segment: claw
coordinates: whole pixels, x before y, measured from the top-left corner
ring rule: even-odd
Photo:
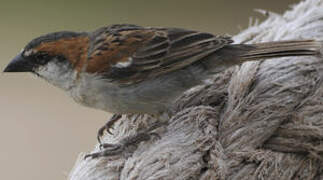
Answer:
[[[112,135],[112,132],[109,130],[113,129],[113,127],[114,123],[122,117],[122,115],[118,114],[114,114],[108,121],[105,125],[98,130],[97,137],[98,142],[101,146],[101,143],[102,145],[101,138],[104,134],[105,129],[107,132],[108,133]]]
[[[118,155],[122,153],[123,151],[124,145],[118,144],[107,144],[109,143],[100,145],[102,148],[106,148],[105,149],[98,152],[87,154],[84,156],[84,160],[85,160],[90,157],[93,159],[100,157],[111,156]]]
[[[105,148],[113,147],[111,148],[113,149],[115,149],[121,146],[117,144],[103,143],[104,144],[100,144],[99,147],[100,149]]]
[[[101,146],[102,142],[101,144],[101,138],[103,135],[106,128],[104,125],[103,127],[102,127],[98,130],[97,137],[98,142]]]
[[[103,149],[104,147],[105,149],[110,148],[108,149],[112,151],[115,150],[119,149],[123,146],[119,144],[113,144],[105,143],[101,145]]]
[[[99,156],[99,152],[97,153],[86,154],[84,157],[84,161],[85,160],[90,157],[93,159],[98,157]]]
[[[104,156],[112,156],[121,154],[125,151],[129,151],[129,149],[128,148],[133,145],[137,145],[141,142],[143,141],[147,141],[151,139],[151,136],[155,136],[159,139],[161,138],[158,134],[153,132],[151,133],[141,132],[143,133],[139,133],[134,136],[130,137],[127,137],[121,140],[119,144],[110,144],[108,143],[100,144],[99,149],[100,147],[100,151],[95,153],[88,154],[84,157],[85,159],[89,157],[94,158],[92,159]]]
[[[129,136],[124,138],[117,144],[101,143],[100,138],[103,134],[104,130],[108,130],[111,124],[112,124],[119,119],[120,119],[121,115],[114,115],[108,123],[103,127],[99,129],[98,134],[98,140],[100,144],[99,149],[100,147],[100,151],[94,153],[88,154],[83,158],[85,159],[90,157],[94,159],[95,158],[107,156],[112,156],[122,154],[123,152],[130,153],[134,151],[132,147],[133,145],[137,146],[140,142],[147,141],[151,140],[151,137],[154,136],[158,138],[158,139],[162,139],[161,138],[159,134],[155,132],[150,132],[157,128],[164,125],[166,123],[157,123],[153,125],[149,128],[144,131],[139,132],[133,136]]]
[[[111,135],[113,135],[112,131],[110,131],[110,129],[114,130],[114,128],[112,127],[108,128],[107,129],[107,133]]]

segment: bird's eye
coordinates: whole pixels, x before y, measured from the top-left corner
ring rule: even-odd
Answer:
[[[49,60],[49,55],[48,57],[47,53],[40,52],[40,53],[35,54],[33,60],[34,58],[35,63],[40,64],[38,65],[43,65],[47,63]]]

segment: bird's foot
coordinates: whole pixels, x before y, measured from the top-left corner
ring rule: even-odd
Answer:
[[[118,114],[114,114],[107,122],[104,126],[99,129],[97,135],[97,139],[100,145],[102,145],[101,141],[101,137],[102,137],[105,131],[106,131],[110,134],[111,134],[113,133],[109,130],[113,129],[113,126],[115,122],[119,120],[122,116],[123,115]]]
[[[116,144],[112,144],[108,143],[100,144],[100,149],[103,149],[98,152],[93,153],[85,155],[84,159],[91,157],[92,159],[100,157],[114,156],[117,155],[124,153],[131,153],[135,150],[134,149],[133,147],[137,145],[141,142],[150,140],[152,136],[155,136],[160,139],[160,137],[157,133],[149,132],[140,132],[142,133],[137,133],[137,134],[133,136],[127,137],[121,140],[120,143]]]

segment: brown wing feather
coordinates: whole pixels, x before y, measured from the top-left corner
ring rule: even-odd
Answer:
[[[87,72],[106,73],[108,73],[116,64],[129,61],[129,58],[135,53],[137,49],[144,45],[144,42],[149,41],[154,35],[153,31],[143,31],[140,29],[125,29],[121,30],[121,29],[114,30],[113,28],[107,27],[108,28],[97,30],[100,32],[95,33],[92,39],[92,43],[89,51],[87,67]]]
[[[95,42],[90,51],[89,60],[87,70],[89,72],[96,72],[104,75],[105,78],[121,85],[127,85],[137,83],[148,78],[152,78],[168,72],[174,71],[185,67],[199,60],[213,52],[233,42],[229,37],[215,36],[211,34],[182,29],[170,28],[143,28],[136,25],[133,29],[119,28],[114,31],[108,30],[96,35]]]

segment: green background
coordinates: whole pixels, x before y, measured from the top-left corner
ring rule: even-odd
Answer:
[[[24,47],[27,42],[38,36],[49,32],[65,30],[84,31],[90,31],[102,26],[115,23],[131,23],[146,26],[156,26],[179,27],[192,29],[220,34],[235,34],[239,32],[239,28],[246,28],[250,16],[264,18],[252,10],[257,9],[264,9],[281,13],[298,0],[199,0],[162,0],[158,1],[122,0],[118,1],[106,0],[91,1],[71,0],[62,0],[42,1],[38,0],[14,1],[6,1],[0,0],[0,69],[4,68],[7,63]],[[0,170],[1,168],[0,179],[49,180],[65,179],[73,165],[79,153],[90,151],[96,142],[96,130],[103,125],[109,116],[107,113],[79,106],[58,89],[51,86],[46,82],[35,77],[30,74],[0,74],[0,124]]]

